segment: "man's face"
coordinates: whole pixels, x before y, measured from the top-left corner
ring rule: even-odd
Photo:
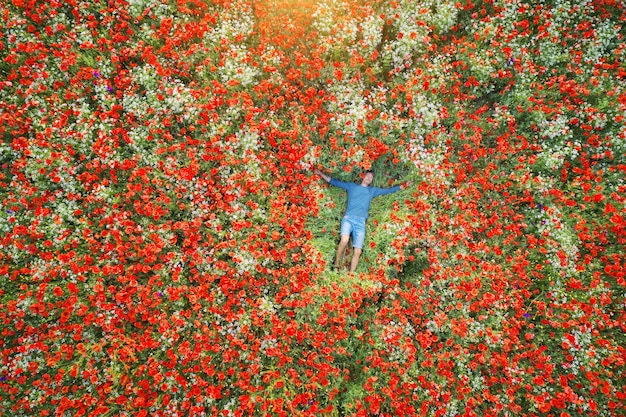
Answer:
[[[371,173],[366,173],[363,178],[361,186],[362,185],[367,187],[368,186],[372,183],[373,179],[373,174]]]

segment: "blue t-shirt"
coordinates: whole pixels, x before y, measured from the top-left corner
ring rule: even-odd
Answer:
[[[342,188],[346,190],[348,195],[348,201],[345,215],[367,218],[371,201],[375,197],[396,192],[400,190],[400,186],[397,186],[389,188],[382,188],[370,186],[366,187],[359,184],[340,181],[332,178],[329,183],[334,186]]]

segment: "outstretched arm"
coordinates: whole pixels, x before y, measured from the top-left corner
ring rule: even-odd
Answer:
[[[323,173],[318,169],[316,169],[315,172],[318,175],[323,178],[326,182],[330,182],[331,178],[331,177]]]
[[[372,187],[373,196],[375,197],[384,195],[397,192],[398,191],[406,189],[412,184],[412,181],[408,181],[390,188],[386,188]]]

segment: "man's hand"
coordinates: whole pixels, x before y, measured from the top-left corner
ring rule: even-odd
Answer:
[[[331,178],[327,175],[321,172],[319,169],[315,169],[315,171],[314,172],[321,177],[327,182],[330,182]]]

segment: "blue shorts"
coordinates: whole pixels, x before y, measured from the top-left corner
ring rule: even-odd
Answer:
[[[341,235],[348,235],[352,234],[353,243],[353,247],[357,248],[362,249],[365,237],[365,218],[354,216],[347,216],[347,215],[342,218],[341,225]]]

